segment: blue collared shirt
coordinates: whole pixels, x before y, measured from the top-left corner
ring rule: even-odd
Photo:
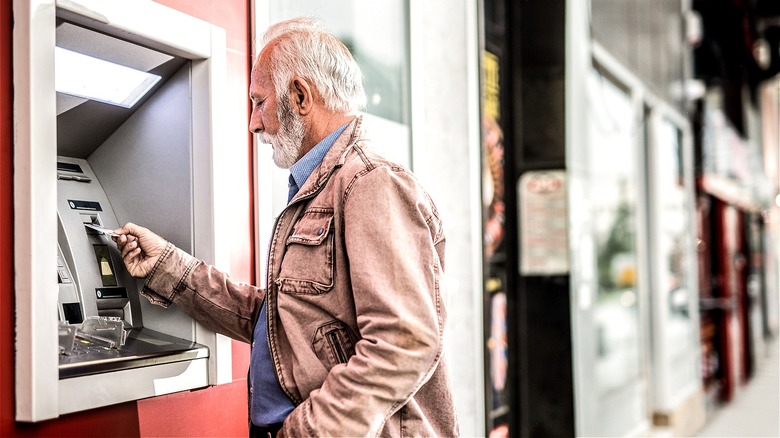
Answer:
[[[290,178],[288,182],[288,186],[291,190],[288,195],[288,202],[290,201],[314,170],[322,161],[325,155],[349,124],[347,123],[337,129],[321,141],[290,167]]]
[[[266,322],[267,318],[266,306],[264,300],[254,331],[250,363],[250,415],[252,423],[258,426],[266,426],[283,422],[293,409],[294,405],[279,385],[269,351]],[[321,163],[325,155],[349,124],[349,122],[340,127],[321,141],[299,160],[290,167],[290,176],[289,180],[290,190],[288,197],[288,203],[312,173]]]

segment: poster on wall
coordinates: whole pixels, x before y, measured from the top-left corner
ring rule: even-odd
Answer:
[[[502,291],[498,291],[491,296],[490,303],[490,336],[488,340],[489,360],[489,370],[492,393],[491,402],[491,409],[498,410],[507,409],[509,404],[506,397],[508,362],[507,319],[507,303],[506,294]]]
[[[504,137],[500,122],[500,111],[499,60],[497,56],[487,51],[483,53],[484,84],[483,89],[483,111],[482,130],[483,146],[482,197],[485,214],[483,236],[485,258],[489,260],[497,253],[504,240],[505,232],[504,173]]]
[[[503,438],[509,436],[509,422],[511,418],[511,369],[509,357],[508,296],[505,289],[507,258],[505,192],[505,160],[504,133],[501,123],[501,53],[485,50],[482,54],[482,172],[483,232],[484,289],[483,293],[485,332],[485,373],[486,427],[489,437]]]
[[[520,275],[561,275],[569,273],[567,194],[565,170],[526,171],[519,179],[517,186],[519,213],[520,249]]]

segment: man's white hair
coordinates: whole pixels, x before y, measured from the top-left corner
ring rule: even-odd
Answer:
[[[277,97],[286,95],[291,79],[296,75],[312,82],[323,98],[325,107],[333,111],[344,113],[355,113],[365,108],[366,102],[362,72],[346,46],[334,36],[324,30],[323,26],[316,20],[306,17],[299,17],[271,25],[266,31],[263,37],[263,47],[273,42],[275,46],[270,57],[271,74]]]

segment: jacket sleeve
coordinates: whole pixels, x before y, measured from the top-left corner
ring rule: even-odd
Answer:
[[[396,168],[378,167],[354,181],[346,197],[344,208],[344,237],[361,340],[355,345],[355,353],[346,364],[338,365],[331,369],[322,387],[314,392],[286,419],[283,431],[285,436],[376,436],[381,432],[387,420],[407,403],[430,377],[438,365],[442,352],[445,313],[441,290],[442,262],[436,249],[444,240],[440,221],[430,200],[411,174]]]
[[[250,342],[255,321],[264,297],[264,291],[252,285],[232,282],[227,275],[168,243],[162,255],[146,279],[141,293],[154,304],[167,307],[173,302],[185,313],[207,328],[241,341]]]

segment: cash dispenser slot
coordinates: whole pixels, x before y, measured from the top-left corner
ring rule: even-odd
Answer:
[[[64,379],[209,357],[208,347],[145,327],[139,293],[139,282],[125,270],[119,251],[110,236],[118,225],[111,203],[87,161],[79,158],[58,157],[58,171],[77,173],[78,179],[58,177],[58,267],[60,335],[59,378]]]
[[[149,330],[139,329],[133,329],[127,335],[127,339],[124,345],[118,348],[112,348],[76,336],[72,353],[68,355],[60,355],[59,368],[59,378],[64,379],[93,374],[117,371],[160,364],[176,362],[208,357],[208,352],[206,347],[171,336]]]

